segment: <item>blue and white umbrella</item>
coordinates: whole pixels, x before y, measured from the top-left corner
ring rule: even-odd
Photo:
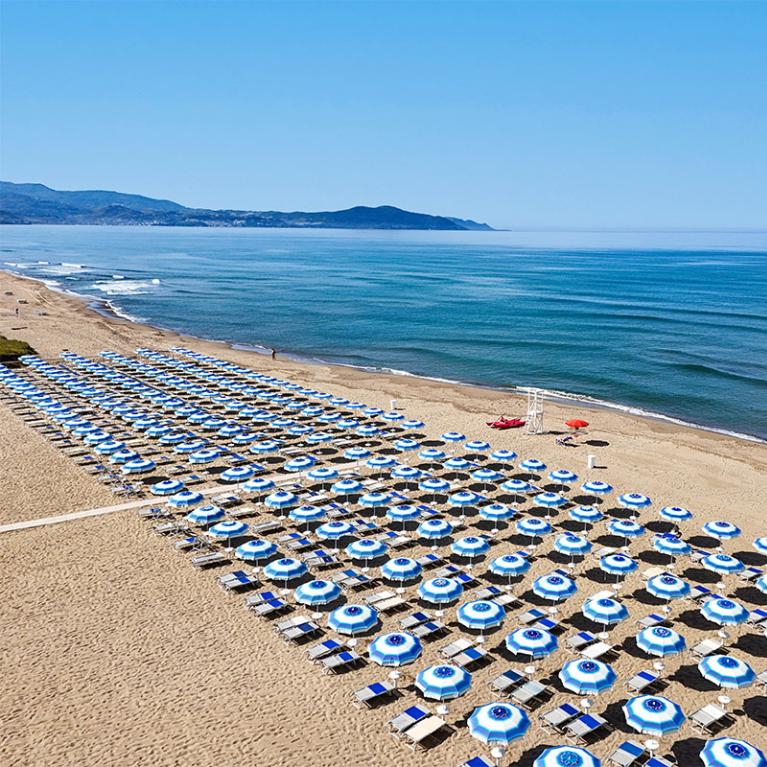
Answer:
[[[445,452],[436,448],[428,447],[418,453],[418,457],[427,462],[438,462],[443,461],[446,457]]]
[[[548,476],[550,480],[556,484],[563,486],[573,483],[578,480],[577,474],[567,469],[557,469],[550,472]]]
[[[474,464],[462,457],[456,456],[449,458],[442,464],[444,468],[453,471],[464,471]]]
[[[433,540],[437,540],[445,538],[451,535],[453,531],[453,527],[451,523],[443,519],[436,518],[426,520],[419,524],[416,532],[418,537]]]
[[[483,453],[490,449],[490,444],[483,440],[472,440],[464,443],[464,448],[467,453]]]
[[[273,453],[279,450],[281,446],[280,442],[273,440],[264,440],[253,444],[250,448],[250,452],[260,454],[266,454]]]
[[[398,521],[403,523],[416,520],[420,517],[421,511],[417,506],[410,504],[400,504],[400,505],[387,508],[386,517],[393,521]]]
[[[110,455],[121,450],[125,447],[125,443],[117,440],[107,440],[97,445],[94,449],[95,452],[102,455]]]
[[[210,448],[205,448],[191,454],[188,459],[189,463],[196,464],[202,464],[214,462],[216,460],[221,456],[221,449],[214,447]]]
[[[362,425],[355,430],[358,435],[365,437],[370,437],[374,436],[378,434],[379,430],[376,426],[370,425]]]
[[[371,455],[371,451],[369,449],[361,447],[352,447],[344,450],[344,457],[350,460],[358,461],[363,460]]]
[[[526,713],[515,705],[499,702],[494,702],[475,709],[468,719],[468,724],[471,735],[487,745],[505,745],[523,736],[529,728],[530,721]]]
[[[383,542],[368,538],[354,541],[346,547],[346,553],[353,559],[367,561],[379,558],[385,556],[388,551],[388,546]]]
[[[495,523],[502,521],[506,521],[514,517],[517,512],[513,507],[500,503],[493,503],[479,507],[479,514],[482,518]]]
[[[732,556],[722,553],[714,553],[706,556],[700,562],[704,568],[720,574],[726,574],[737,573],[743,571],[745,567],[742,561]]]
[[[455,699],[463,695],[471,688],[471,674],[463,669],[449,664],[440,664],[442,665],[431,666],[418,673],[415,683],[417,688],[425,698],[442,701]]]
[[[332,492],[338,495],[349,495],[358,494],[363,491],[363,486],[359,481],[349,478],[344,478],[334,483],[331,488]]]
[[[204,449],[207,443],[203,440],[193,439],[176,444],[173,451],[180,454],[193,454]]]
[[[745,741],[727,737],[723,737],[715,739],[708,740],[699,754],[704,767],[767,767],[767,758],[762,750]]]
[[[263,539],[252,539],[242,544],[235,549],[235,556],[240,559],[246,561],[256,561],[273,556],[277,550],[277,546],[273,542]]]
[[[720,540],[726,540],[738,537],[741,533],[740,528],[730,522],[718,520],[705,523],[702,528],[705,533]]]
[[[315,465],[316,459],[312,456],[305,455],[301,456],[296,456],[285,463],[283,467],[285,471],[296,473],[305,471]]]
[[[667,506],[660,509],[659,514],[661,517],[670,521],[675,522],[685,521],[692,518],[693,514],[688,509],[677,506]]]
[[[332,540],[336,541],[341,539],[354,533],[354,528],[349,523],[339,520],[331,520],[318,527],[315,532],[318,537],[324,540]]]
[[[465,435],[459,432],[455,431],[450,431],[442,434],[441,437],[443,441],[451,443],[457,443],[465,441],[466,439]]]
[[[687,555],[691,553],[691,546],[685,541],[678,536],[668,533],[654,536],[653,542],[653,546],[658,552],[666,554],[672,557]]]
[[[754,540],[753,543],[754,548],[761,553],[767,554],[767,536],[763,536]]]
[[[669,601],[687,596],[690,592],[690,587],[688,583],[675,575],[667,573],[651,577],[646,584],[646,590],[651,594],[659,598],[664,599]]]
[[[217,523],[208,529],[207,534],[213,537],[228,540],[239,537],[247,533],[249,527],[245,522],[234,520],[230,520]]]
[[[277,490],[277,491],[267,496],[264,502],[267,507],[275,509],[282,509],[289,508],[296,505],[298,502],[298,498],[293,492],[282,490]]]
[[[127,462],[121,466],[121,472],[125,474],[134,474],[145,473],[154,470],[156,467],[156,463],[149,459],[143,459],[139,458]]]
[[[471,478],[483,485],[499,482],[503,478],[503,474],[498,471],[484,467],[471,472]]]
[[[274,481],[265,477],[258,477],[250,479],[243,484],[242,490],[246,492],[261,493],[268,491],[274,487]]]
[[[626,575],[634,571],[638,568],[637,562],[632,558],[627,555],[620,553],[611,553],[600,558],[599,566],[604,572],[618,576]]]
[[[531,485],[526,481],[519,479],[509,479],[502,483],[500,487],[503,490],[513,494],[525,493],[531,489]]]
[[[614,519],[609,522],[608,527],[609,531],[614,535],[628,539],[642,536],[645,532],[644,526],[636,522],[630,520]]]
[[[111,440],[111,435],[107,432],[102,430],[98,430],[87,435],[84,440],[86,444],[92,445],[96,445],[106,441]]]
[[[168,502],[169,505],[175,508],[183,508],[192,506],[202,502],[203,500],[203,496],[200,492],[192,490],[183,490],[169,497]]]
[[[379,635],[371,642],[368,648],[369,659],[381,666],[392,667],[398,667],[412,663],[420,657],[423,651],[423,647],[418,639],[410,633],[402,632],[392,632]]]
[[[548,508],[556,508],[566,503],[566,499],[562,496],[556,493],[544,492],[534,496],[533,503],[537,506]]]
[[[458,556],[469,558],[477,557],[486,554],[490,547],[489,542],[484,538],[477,536],[467,536],[457,539],[451,546],[451,551]]]
[[[491,453],[489,457],[491,461],[502,463],[512,463],[517,458],[517,454],[515,451],[507,449],[499,449]]]
[[[324,483],[335,479],[338,475],[337,470],[331,467],[323,467],[312,468],[307,474],[307,477],[312,480]]]
[[[476,493],[466,490],[462,490],[449,496],[448,501],[448,505],[455,508],[467,508],[465,507],[476,505],[480,498]]]
[[[233,444],[240,445],[248,444],[257,440],[259,436],[254,432],[241,432],[235,436],[232,440]]]
[[[225,512],[223,508],[213,504],[208,504],[200,507],[186,515],[186,520],[194,524],[201,525],[209,525],[217,522],[225,518]]]
[[[402,438],[394,442],[393,446],[400,452],[410,452],[416,450],[420,447],[420,443],[415,440],[407,438]]]
[[[546,535],[552,532],[552,527],[550,523],[542,519],[534,517],[526,517],[519,520],[515,524],[516,530],[520,535],[528,536],[532,539]]]
[[[516,655],[525,655],[533,659],[547,657],[558,649],[558,641],[556,636],[546,629],[528,628],[518,628],[511,632],[505,639],[505,646],[512,653]]]
[[[417,419],[408,419],[400,423],[400,427],[401,427],[407,430],[415,430],[423,428],[425,424],[421,421]]]
[[[755,583],[756,588],[761,592],[767,594],[767,573],[758,578]]]
[[[618,499],[619,504],[625,508],[636,511],[649,507],[652,503],[651,499],[647,496],[636,492],[621,494]]]
[[[298,586],[294,594],[296,602],[306,605],[325,605],[331,603],[340,597],[342,592],[341,587],[337,584],[331,581],[323,580],[312,580]]]
[[[237,483],[246,481],[255,474],[255,470],[250,466],[241,466],[237,467],[230,467],[220,474],[220,479],[225,482]]]
[[[417,481],[422,477],[423,473],[421,470],[415,467],[400,465],[393,469],[391,473],[392,478],[407,481]]]
[[[125,448],[111,454],[110,459],[110,463],[121,464],[125,464],[140,458],[140,455],[135,451]]]
[[[534,761],[533,767],[601,767],[601,763],[599,759],[586,750],[582,748],[571,746],[557,746],[548,748]]]
[[[533,592],[538,596],[544,599],[552,601],[564,601],[577,592],[577,587],[574,581],[567,576],[556,573],[541,576],[534,581],[533,586]]]
[[[348,635],[355,635],[365,633],[374,628],[379,622],[377,610],[365,605],[346,605],[336,609],[329,614],[328,623],[330,628],[341,634]]]
[[[710,655],[702,659],[698,664],[698,668],[702,676],[707,680],[720,687],[736,689],[749,686],[756,680],[756,674],[749,664],[738,658],[728,655]]]
[[[493,559],[489,566],[489,570],[497,576],[510,578],[523,574],[530,569],[530,563],[526,558],[518,554],[510,553]]]
[[[448,481],[443,479],[430,477],[424,480],[419,483],[419,489],[426,493],[433,495],[445,493],[449,491],[451,486]]]
[[[667,698],[661,696],[641,695],[632,698],[622,707],[627,724],[638,732],[650,735],[662,736],[680,729],[686,718],[681,708],[675,703]]]
[[[623,621],[629,617],[629,613],[626,607],[619,601],[611,597],[596,597],[585,600],[582,610],[583,615],[588,619],[598,624],[605,625],[613,625]]]
[[[422,567],[415,559],[404,557],[396,557],[387,561],[381,568],[381,573],[386,579],[402,583],[415,580],[421,576],[422,571]]]
[[[332,441],[334,438],[332,434],[327,432],[318,432],[320,431],[309,434],[305,439],[305,442],[310,445],[320,444]]]
[[[599,660],[584,659],[568,661],[560,671],[558,676],[562,684],[566,689],[581,695],[598,694],[610,688],[615,683],[617,676],[610,665]]]
[[[436,604],[450,603],[460,598],[463,592],[463,586],[457,581],[451,578],[438,577],[429,579],[421,583],[418,588],[418,594],[420,598],[431,603]]]
[[[557,536],[554,541],[554,548],[561,553],[572,557],[583,556],[590,552],[592,548],[592,544],[583,536],[570,532],[566,532]]]
[[[184,489],[184,484],[182,481],[174,479],[165,479],[150,486],[150,494],[161,496],[168,495],[172,495],[179,492]]]
[[[523,470],[532,474],[539,474],[546,470],[547,467],[545,463],[537,459],[526,459],[521,462],[520,466]]]
[[[308,571],[306,564],[300,560],[286,557],[274,560],[265,566],[263,573],[270,580],[287,583],[288,581],[303,577]]]
[[[706,599],[700,611],[704,617],[713,622],[719,625],[737,625],[746,621],[748,617],[748,610],[739,603],[727,598],[719,597]]]
[[[289,519],[294,521],[307,523],[320,520],[325,516],[325,511],[322,507],[306,504],[301,506],[291,508],[289,512]]]
[[[582,491],[593,496],[598,496],[610,494],[613,490],[613,486],[605,482],[597,480],[591,480],[582,484],[581,487]]]
[[[637,646],[648,654],[660,657],[668,655],[674,655],[682,653],[686,648],[686,641],[683,636],[674,630],[663,626],[652,626],[644,629],[637,634],[636,639]]]
[[[397,461],[393,458],[389,456],[377,455],[368,459],[366,463],[366,467],[376,470],[390,469],[397,465]]]
[[[358,500],[359,505],[369,508],[381,508],[390,504],[392,499],[391,494],[384,492],[371,492],[363,494]]]
[[[456,612],[456,617],[459,623],[468,628],[475,629],[483,631],[487,629],[494,628],[502,624],[505,618],[505,611],[503,607],[495,602],[488,600],[474,600],[460,605]]]
[[[593,524],[599,521],[603,518],[603,513],[594,507],[586,505],[580,505],[569,510],[569,517],[577,521],[585,523],[583,525]]]

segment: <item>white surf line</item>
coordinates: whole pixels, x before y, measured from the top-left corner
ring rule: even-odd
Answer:
[[[57,524],[69,521],[91,517],[99,516],[142,507],[163,504],[162,496],[154,498],[129,502],[110,506],[100,507],[62,515],[25,521],[0,526],[0,534],[49,525]],[[198,490],[204,495],[220,491],[234,491],[237,486],[217,484]]]

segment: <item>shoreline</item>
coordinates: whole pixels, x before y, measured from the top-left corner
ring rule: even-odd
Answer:
[[[623,414],[630,417],[657,422],[763,445],[767,445],[767,439],[758,435],[685,420],[668,414],[651,411],[630,404],[601,400],[590,395],[538,387],[500,386],[425,375],[386,367],[358,365],[316,357],[309,357],[287,350],[279,350],[280,360],[286,360],[300,365],[329,366],[360,371],[377,375],[407,378],[459,387],[470,387],[504,394],[524,404],[528,389],[539,389],[545,401],[561,405]],[[238,343],[225,339],[210,338],[176,330],[129,314],[114,304],[112,299],[80,293],[61,287],[57,281],[17,273],[7,269],[0,269],[0,274],[43,285],[48,290],[81,302],[104,319],[125,322],[204,343],[218,344],[234,351],[256,354],[262,357],[269,357],[270,348],[256,343]]]

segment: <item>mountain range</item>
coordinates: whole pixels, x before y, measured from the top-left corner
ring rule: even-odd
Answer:
[[[299,212],[224,210],[189,208],[172,201],[110,191],[58,191],[41,184],[0,182],[0,224],[63,224],[224,227],[340,228],[351,229],[444,230],[493,230],[489,225],[471,220],[412,212],[386,205],[377,207],[357,206],[340,211]]]

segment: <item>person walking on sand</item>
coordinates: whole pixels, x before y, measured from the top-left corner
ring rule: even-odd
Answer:
[[[271,348],[271,359],[276,359],[276,354],[277,352],[275,348]]]

